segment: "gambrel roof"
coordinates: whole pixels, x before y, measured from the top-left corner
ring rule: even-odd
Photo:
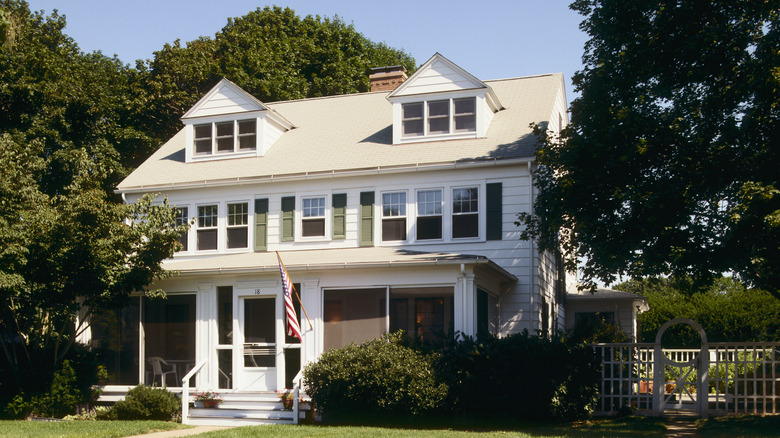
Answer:
[[[564,94],[563,76],[559,73],[484,82],[500,100],[504,108],[495,114],[485,138],[430,141],[412,144],[392,145],[392,105],[388,100],[389,92],[374,92],[259,104],[294,123],[295,128],[285,132],[263,156],[185,163],[185,135],[183,129],[166,143],[123,181],[118,185],[118,192],[136,192],[217,184],[234,184],[257,181],[339,174],[359,174],[365,172],[397,171],[402,169],[465,165],[469,163],[515,159],[531,160],[537,144],[529,124],[533,122],[544,124],[566,109],[555,107]]]

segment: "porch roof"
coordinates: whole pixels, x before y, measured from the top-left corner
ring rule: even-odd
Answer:
[[[485,256],[455,253],[415,251],[397,248],[366,247],[362,248],[280,251],[280,256],[288,271],[304,271],[388,267],[416,267],[467,264],[482,265],[508,282],[518,281],[516,277]],[[180,272],[184,274],[210,274],[227,272],[234,273],[244,273],[277,271],[279,267],[275,252],[251,252],[233,254],[215,255],[207,257],[176,258],[163,261],[163,267],[167,270]]]
[[[647,300],[644,296],[637,294],[628,292],[609,289],[605,289],[599,288],[593,293],[586,292],[582,293],[570,293],[566,296],[567,301],[581,302],[604,301],[608,300],[617,301],[625,301],[638,303],[636,304],[640,306],[640,311],[645,311],[649,309]]]

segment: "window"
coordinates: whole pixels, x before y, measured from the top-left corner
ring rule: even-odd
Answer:
[[[402,136],[407,137],[420,136],[424,135],[423,112],[423,104],[421,103],[402,104]]]
[[[194,126],[194,133],[195,155],[207,155],[231,153],[256,150],[257,127],[255,118],[249,120],[244,120],[202,124]]]
[[[453,198],[452,237],[457,238],[478,237],[479,233],[479,210],[478,187],[472,187],[470,188],[457,188],[453,189]]]
[[[463,132],[476,132],[476,105],[475,98],[471,97],[472,98],[453,99],[454,107],[454,132],[458,133]]]
[[[186,225],[188,222],[188,207],[177,207],[177,214],[175,220],[175,225],[177,226]],[[181,251],[188,251],[188,232],[184,231],[180,236],[179,240],[182,246]]]
[[[402,137],[416,137],[428,135],[439,135],[443,134],[476,132],[476,97],[428,101],[402,104]]]
[[[438,239],[442,238],[442,190],[422,190],[417,192],[417,240]]]
[[[449,100],[442,100],[440,101],[431,101],[427,103],[428,109],[428,134],[445,134],[450,132],[449,110],[450,102]]]
[[[325,236],[325,197],[309,197],[307,198],[302,198],[302,237],[321,237]]]
[[[217,250],[218,205],[206,205],[204,206],[198,206],[197,250]]]
[[[382,241],[401,241],[406,240],[406,192],[391,192],[382,194]]]
[[[227,204],[228,213],[227,220],[227,248],[246,248],[248,245],[248,203],[234,203],[232,204]]]

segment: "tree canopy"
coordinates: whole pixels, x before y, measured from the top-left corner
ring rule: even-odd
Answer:
[[[649,310],[638,315],[638,322],[640,329],[640,342],[655,342],[656,334],[663,324],[675,318],[689,318],[699,323],[705,330],[709,342],[780,342],[780,301],[765,291],[747,289],[738,281],[732,278],[720,277],[706,290],[700,290],[688,276],[680,278],[648,278],[628,281],[616,285],[615,289],[639,294],[648,298]],[[699,334],[685,325],[677,325],[669,328],[664,337],[665,346],[675,347],[694,346],[699,342]]]
[[[780,199],[778,182],[780,154],[780,8],[775,0],[697,0],[628,2],[619,0],[576,0],[570,7],[586,17],[580,27],[590,35],[583,57],[584,68],[573,76],[574,88],[582,94],[571,103],[571,123],[560,137],[543,136],[543,144],[537,154],[539,168],[534,181],[539,190],[531,215],[521,215],[518,222],[525,225],[524,238],[536,238],[543,249],[562,249],[569,253],[568,268],[574,270],[578,260],[584,262],[582,281],[591,286],[596,279],[611,285],[618,276],[642,277],[666,274],[689,274],[704,285],[730,270],[748,284],[767,290],[780,299]]]

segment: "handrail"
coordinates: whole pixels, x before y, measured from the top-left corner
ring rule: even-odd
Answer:
[[[300,388],[302,384],[303,374],[303,370],[301,369],[292,380],[293,384],[293,424],[299,424],[299,406],[300,392]]]
[[[189,383],[190,379],[204,367],[208,361],[208,359],[204,359],[189,371],[182,379],[182,392],[181,396],[182,406],[182,424],[188,424],[189,406]]]

